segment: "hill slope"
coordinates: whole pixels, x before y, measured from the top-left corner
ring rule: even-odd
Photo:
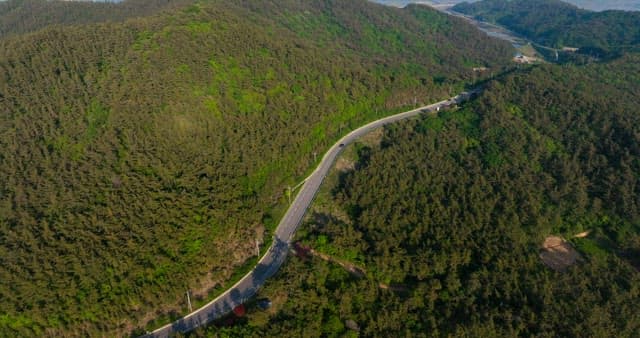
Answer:
[[[322,153],[327,145],[350,128],[395,109],[444,97],[472,79],[472,66],[501,67],[512,54],[508,44],[492,40],[465,23],[420,6],[394,10],[362,1],[246,1],[200,3],[155,16],[114,23],[52,28],[0,40],[0,176],[8,178],[0,183],[0,335],[123,335],[157,317],[185,311],[184,291],[191,288],[198,299],[225,286],[235,269],[255,254],[255,239],[269,238],[287,186],[292,185],[313,165],[314,152]]]
[[[610,52],[637,48],[640,43],[640,12],[607,11],[601,12],[595,12],[584,10],[558,0],[516,0],[512,1],[496,0],[486,0],[470,4],[464,3],[456,5],[452,10],[500,24],[541,44],[560,48],[564,46],[583,48],[590,51]]]
[[[600,336],[635,337],[640,330],[640,315],[635,311],[640,301],[640,166],[640,118],[636,111],[640,101],[640,56],[627,56],[614,62],[583,67],[544,65],[492,82],[479,98],[461,109],[393,125],[345,151],[345,159],[319,196],[300,235],[302,249],[306,246],[346,266],[354,263],[365,276],[347,272],[343,266],[303,254],[288,261],[280,274],[257,296],[271,299],[274,307],[266,312],[252,306],[234,328],[214,327],[209,332],[218,335],[299,337],[304,336],[431,336],[484,337],[525,336]],[[592,231],[587,237],[570,239],[584,259],[560,273],[544,266],[539,256],[544,237],[554,233],[569,238],[586,230]]]
[[[191,0],[129,0],[117,3],[85,1],[80,2],[76,1],[46,0],[10,0],[0,2],[0,37],[15,34],[21,34],[35,31],[51,25],[70,25],[87,24],[110,21],[115,22],[121,22],[128,18],[149,16],[158,12],[186,5],[192,2]]]

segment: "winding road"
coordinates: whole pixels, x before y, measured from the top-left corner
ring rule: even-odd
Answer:
[[[265,281],[275,273],[286,259],[292,237],[303,218],[322,182],[328,173],[337,157],[343,149],[347,145],[375,129],[394,122],[405,119],[424,113],[433,113],[443,108],[465,101],[478,92],[477,89],[470,92],[465,92],[449,99],[377,120],[363,126],[351,132],[339,140],[328,150],[315,170],[305,180],[300,190],[276,229],[272,245],[255,267],[233,286],[212,301],[182,318],[146,334],[142,337],[169,337],[179,332],[187,332],[221,317],[232,311],[234,307],[243,303],[255,294]]]

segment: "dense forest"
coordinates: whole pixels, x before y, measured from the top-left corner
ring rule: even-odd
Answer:
[[[451,8],[455,11],[487,21],[502,25],[542,45],[558,48],[567,47],[580,48],[582,53],[595,55],[600,57],[631,50],[637,51],[640,45],[640,12],[610,10],[601,12],[588,11],[558,0],[484,0],[473,3],[462,3]]]
[[[8,0],[0,2],[0,37],[10,35],[21,34],[35,31],[51,25],[69,25],[86,24],[102,22],[120,22],[129,18],[146,16],[185,5],[194,1],[188,0],[128,0],[116,3],[106,2],[47,0]]]
[[[298,256],[292,256],[274,280],[270,281],[257,297],[271,299],[273,307],[265,311],[250,303],[245,317],[194,332],[191,336],[374,337],[420,336],[501,337],[507,336],[574,337],[637,337],[640,333],[640,260],[640,83],[640,55],[628,55],[613,62],[583,66],[542,65],[513,73],[490,83],[478,99],[456,109],[392,125],[347,149],[313,206],[299,235]],[[544,266],[538,255],[544,238],[552,234],[565,236],[577,247],[583,259],[562,273]],[[350,273],[335,262],[347,262],[358,267],[362,274]],[[591,231],[587,238],[572,238],[576,233]],[[310,248],[325,255],[309,255]],[[333,263],[318,257],[332,257]]]
[[[262,241],[263,250],[284,206],[283,192],[313,166],[314,153],[321,153],[340,135],[366,121],[399,109],[447,97],[477,79],[472,67],[488,67],[496,73],[510,61],[512,46],[490,38],[462,21],[421,6],[394,9],[360,0],[288,0],[258,1],[206,1],[157,12],[154,16],[84,25],[74,25],[74,11],[53,21],[62,24],[22,35],[13,34],[0,40],[0,177],[0,336],[67,336],[124,335],[136,328],[153,328],[155,318],[182,314],[186,311],[185,290],[192,289],[196,304],[227,286],[235,271],[255,255],[255,240]],[[91,6],[84,3],[46,3],[37,6]],[[4,19],[21,11],[2,9]],[[118,17],[109,8],[106,4],[104,18]],[[25,32],[36,27],[25,21]]]

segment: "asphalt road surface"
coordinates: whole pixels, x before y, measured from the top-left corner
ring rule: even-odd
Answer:
[[[375,129],[394,122],[405,119],[424,113],[433,113],[441,109],[466,100],[473,94],[477,93],[477,89],[471,92],[465,92],[450,99],[380,119],[363,126],[349,133],[334,144],[324,156],[314,172],[306,178],[300,190],[276,229],[272,245],[267,252],[252,270],[228,290],[207,304],[182,318],[146,334],[142,337],[169,337],[179,332],[187,332],[206,324],[227,314],[236,307],[255,295],[259,287],[278,270],[286,258],[293,235],[304,216],[323,180],[328,173],[336,159],[345,146]]]

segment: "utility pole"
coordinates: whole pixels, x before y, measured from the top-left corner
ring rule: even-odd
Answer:
[[[190,298],[189,290],[187,290],[186,293],[188,303],[189,313],[193,312],[192,307],[191,301]]]
[[[314,163],[317,162],[317,152],[314,151],[313,155],[314,157]]]
[[[289,204],[291,204],[291,192],[292,194],[291,188],[289,185],[287,188],[287,195]]]

